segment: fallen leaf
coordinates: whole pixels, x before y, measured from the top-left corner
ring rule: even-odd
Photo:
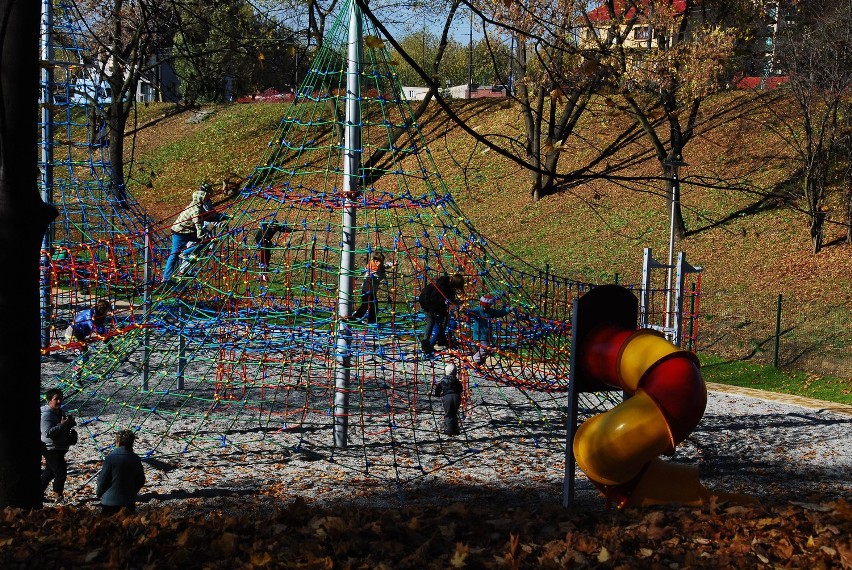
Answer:
[[[469,549],[464,543],[458,542],[453,555],[450,559],[450,565],[454,568],[462,568],[465,566],[466,562],[469,553]]]

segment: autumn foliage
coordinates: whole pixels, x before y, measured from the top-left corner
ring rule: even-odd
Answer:
[[[29,513],[8,509],[2,512],[0,531],[0,567],[13,568],[499,568],[852,568],[852,503],[842,499],[818,503],[795,502],[781,505],[750,507],[710,504],[700,508],[658,508],[642,510],[573,512],[556,505],[531,504],[523,508],[455,503],[442,506],[410,506],[397,509],[309,505],[299,498],[284,503],[267,495],[258,495],[237,508],[191,509],[180,503],[158,509],[146,504],[137,513],[106,518],[90,507],[62,506]]]

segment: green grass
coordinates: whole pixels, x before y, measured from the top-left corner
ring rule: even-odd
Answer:
[[[790,371],[746,361],[731,361],[708,355],[701,355],[702,375],[707,382],[758,389],[772,392],[795,395],[838,403],[852,405],[852,381],[835,377],[821,376],[798,371]]]

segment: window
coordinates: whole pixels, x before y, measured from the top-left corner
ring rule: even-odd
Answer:
[[[637,26],[639,27],[634,27],[633,32],[633,38],[636,40],[647,40],[651,39],[650,27],[646,26]]]

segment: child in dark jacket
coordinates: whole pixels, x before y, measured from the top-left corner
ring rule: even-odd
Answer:
[[[291,231],[286,222],[278,223],[264,221],[259,223],[259,228],[255,235],[255,240],[258,251],[258,262],[261,269],[264,270],[269,269],[276,233],[287,233]]]
[[[445,374],[440,381],[435,382],[433,386],[433,395],[441,398],[444,411],[443,432],[447,435],[455,436],[460,433],[458,412],[461,401],[461,396],[463,389],[461,382],[457,378],[457,370],[454,364],[450,363],[445,366]]]

